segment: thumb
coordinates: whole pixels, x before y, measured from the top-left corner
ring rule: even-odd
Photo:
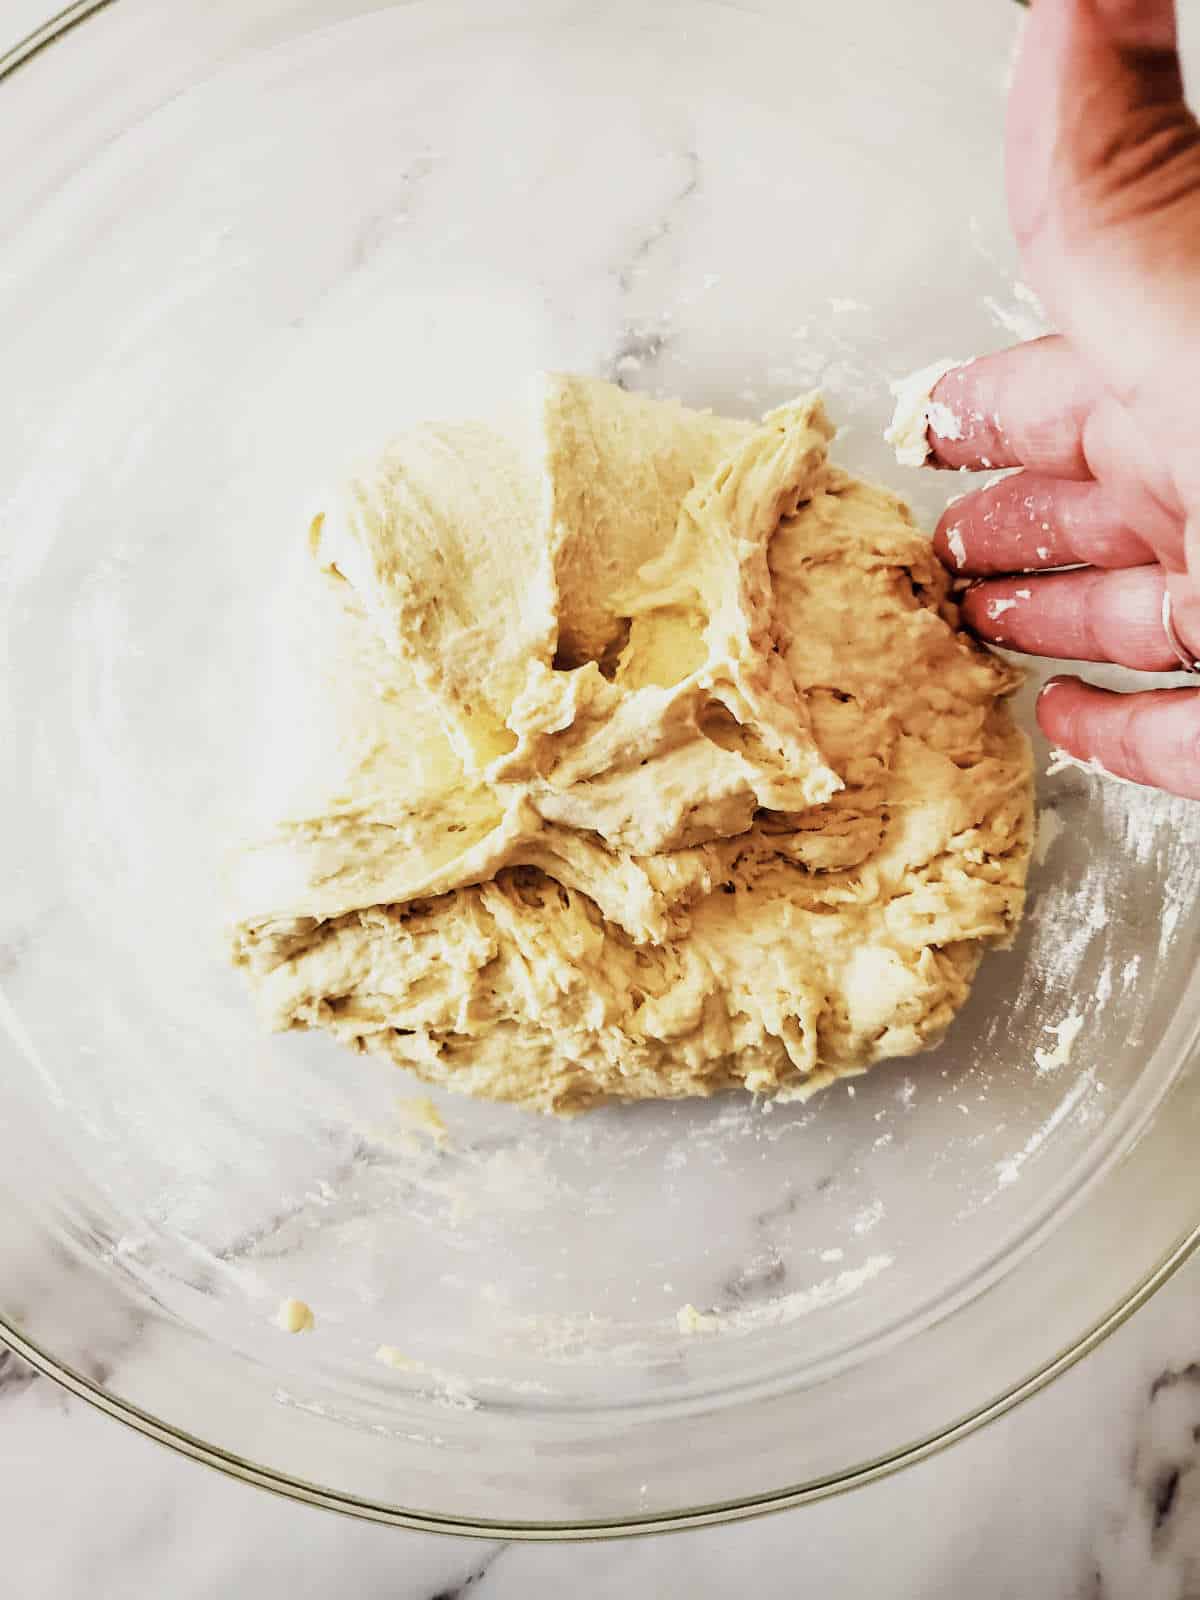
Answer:
[[[1200,129],[1186,102],[1178,53],[1174,0],[1035,0],[1025,28],[1010,98],[1007,145],[1010,213],[1028,274],[1061,326],[1121,400],[1136,395],[1151,376],[1161,385],[1164,360],[1177,363],[1182,332],[1192,361],[1200,345]]]

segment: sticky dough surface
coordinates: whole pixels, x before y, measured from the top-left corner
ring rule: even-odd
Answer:
[[[567,1112],[615,1098],[701,1096],[734,1086],[788,1098],[938,1040],[964,999],[984,947],[1009,941],[1021,914],[1031,835],[1030,754],[1004,703],[1016,674],[961,633],[945,575],[902,502],[829,464],[830,424],[816,395],[750,423],[719,418],[572,376],[544,375],[506,424],[427,425],[404,435],[326,504],[295,573],[273,599],[285,636],[271,690],[274,736],[264,758],[263,830],[237,860],[235,954],[271,1027],[315,1027],[456,1090]]]

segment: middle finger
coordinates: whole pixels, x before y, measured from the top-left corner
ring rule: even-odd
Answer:
[[[963,575],[984,576],[995,573],[1044,570],[1079,564],[1105,568],[1130,567],[1152,563],[1155,558],[1150,546],[1124,523],[1112,495],[1099,483],[1062,480],[1027,471],[1017,473],[951,503],[941,517],[934,538],[936,552],[950,570]]]

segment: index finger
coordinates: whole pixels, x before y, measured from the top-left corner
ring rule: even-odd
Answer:
[[[1094,377],[1064,338],[1053,335],[979,358],[944,375],[933,388],[929,410],[930,465],[953,469],[982,470],[1020,466],[1058,478],[1085,480],[1092,476],[1084,449],[1084,427],[1099,395]]]

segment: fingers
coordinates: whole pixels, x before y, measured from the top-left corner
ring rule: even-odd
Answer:
[[[1155,556],[1148,544],[1124,524],[1112,496],[1096,483],[1060,480],[1031,472],[1017,473],[951,504],[940,518],[934,537],[935,551],[951,571],[972,576],[1031,571],[1082,564],[1104,568],[1134,567],[1154,562]]]
[[[1178,39],[1174,0],[1092,0],[1093,5],[1114,44],[1125,50],[1148,51],[1174,51]]]
[[[1164,630],[1174,634],[1173,646],[1178,657],[1193,666],[1200,662],[1200,585],[1194,580],[1168,574],[1166,582],[1170,595],[1169,611],[1164,604]]]
[[[1098,689],[1071,677],[1050,680],[1038,701],[1038,723],[1052,743],[1083,761],[1095,761],[1113,775],[1190,798],[1200,799],[1200,689],[1173,689],[1124,694]]]
[[[1159,567],[1145,566],[1118,571],[1079,570],[1040,577],[999,579],[978,584],[965,595],[962,606],[965,622],[983,638],[1002,647],[1057,659],[1108,662],[1143,671],[1172,671],[1180,664],[1163,628],[1164,575]]]
[[[1174,627],[1179,639],[1195,659],[1200,659],[1200,520],[1193,520],[1186,527],[1184,546],[1187,569],[1191,576],[1185,579],[1175,575],[1167,577],[1171,594]]]
[[[1193,272],[1200,257],[1200,132],[1187,107],[1175,41],[1175,8],[1170,0],[1036,0],[1025,28],[1009,101],[1007,156],[1009,209],[1028,273],[1057,323],[1096,366],[1113,392],[1124,398],[1153,385],[1179,349],[1194,306]]]
[[[1031,508],[1023,504],[1031,489],[1003,483],[990,486],[980,501],[969,499],[946,524],[946,550],[952,570],[970,570],[961,555],[974,505],[995,524],[983,547],[996,543],[999,513],[1014,512],[1013,529],[1030,519],[1025,513],[1044,512],[1046,495],[1059,495],[1053,514],[1037,514],[1036,532],[1053,533],[1062,518],[1064,557],[1035,555],[1045,540],[1032,540],[1033,558],[1026,558],[1026,542],[1019,542],[1015,561],[1004,551],[980,554],[987,570],[1040,567],[1077,559],[1105,565],[1132,564],[1157,557],[1174,570],[1182,570],[1183,507],[1160,429],[1137,423],[1127,409],[1096,384],[1091,368],[1062,337],[1048,337],[987,356],[946,373],[935,386],[930,404],[928,439],[932,465],[973,469],[1024,466],[1026,483],[1041,478],[1059,482],[1033,486],[1043,498]],[[1095,488],[1095,479],[1116,486],[1123,498],[1107,497]],[[957,521],[959,539],[951,546],[948,535]],[[1183,456],[1195,459],[1193,440]]]
[[[1050,336],[981,358],[946,374],[933,389],[929,434],[931,465],[974,470],[1020,466],[1059,478],[1085,480],[1091,476],[1083,445],[1084,428],[1098,394],[1093,376],[1062,338]]]

